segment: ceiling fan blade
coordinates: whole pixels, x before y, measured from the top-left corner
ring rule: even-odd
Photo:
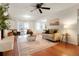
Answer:
[[[46,7],[41,7],[41,9],[45,9],[50,10],[50,8]]]
[[[39,9],[39,12],[42,13],[42,11],[43,10]]]

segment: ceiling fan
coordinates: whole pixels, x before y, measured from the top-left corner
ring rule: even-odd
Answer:
[[[37,3],[35,7],[37,8],[35,9],[38,9],[40,13],[43,13],[41,9],[51,10],[50,9],[49,7],[43,7],[41,6],[45,3]],[[32,11],[33,11],[33,10],[32,9]]]

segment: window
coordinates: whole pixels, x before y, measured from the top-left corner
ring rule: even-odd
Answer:
[[[44,30],[45,28],[45,23],[41,22],[37,22],[36,25],[36,30],[39,31],[39,32]]]
[[[24,23],[24,29],[29,29],[29,23]]]
[[[20,23],[22,22],[18,23],[18,31],[22,32],[21,33],[21,35],[25,35],[27,30],[28,28],[29,30],[29,23]]]

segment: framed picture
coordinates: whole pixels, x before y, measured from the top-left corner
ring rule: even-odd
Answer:
[[[55,25],[59,25],[60,24],[59,20],[57,20],[52,22],[51,21],[50,26]]]

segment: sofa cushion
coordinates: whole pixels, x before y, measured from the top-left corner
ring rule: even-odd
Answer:
[[[55,33],[54,35],[54,39],[55,41],[60,40],[62,39],[62,35],[59,33]]]

